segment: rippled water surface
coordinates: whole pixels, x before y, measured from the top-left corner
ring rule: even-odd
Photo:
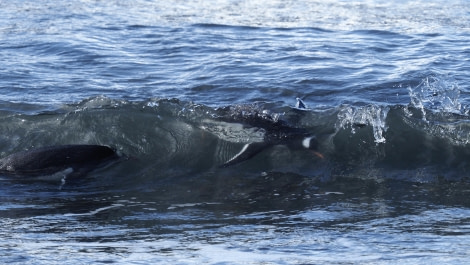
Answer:
[[[470,121],[469,117],[470,55],[470,4],[465,1],[229,1],[0,1],[0,156],[43,146],[69,144],[98,144],[110,146],[126,159],[94,171],[77,181],[57,174],[57,179],[0,177],[0,263],[37,264],[89,263],[153,264],[466,264],[470,253]],[[293,147],[297,136],[316,137],[316,151]],[[223,166],[250,146],[262,146],[247,160]],[[296,108],[297,98],[308,107]]]

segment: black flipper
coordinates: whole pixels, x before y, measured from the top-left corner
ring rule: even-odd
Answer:
[[[238,153],[222,165],[220,166],[223,167],[227,167],[240,163],[249,159],[253,157],[269,146],[270,145],[264,142],[259,142],[255,143],[245,144],[239,153]]]

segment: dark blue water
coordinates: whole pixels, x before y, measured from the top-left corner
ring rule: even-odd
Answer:
[[[79,180],[12,179],[2,175],[0,190],[0,263],[61,264],[66,260],[76,264],[102,263],[243,264],[466,264],[469,255],[470,171],[470,45],[470,5],[465,1],[433,1],[410,3],[406,1],[263,1],[243,2],[225,0],[213,2],[187,1],[73,1],[0,1],[0,156],[41,146],[65,144],[99,144],[111,146],[130,159],[100,169]],[[266,132],[277,137],[290,137],[293,131],[317,136],[317,154],[283,145],[272,145],[246,161],[225,168],[221,167],[248,144],[264,143]],[[300,97],[308,108],[301,111],[294,106]]]

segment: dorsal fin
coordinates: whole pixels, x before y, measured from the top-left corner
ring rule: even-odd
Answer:
[[[295,108],[300,109],[308,109],[308,108],[304,102],[299,98],[296,98],[297,102],[296,103]]]

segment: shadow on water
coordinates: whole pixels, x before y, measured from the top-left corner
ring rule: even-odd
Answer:
[[[186,224],[196,230],[202,224],[223,225],[243,223],[284,225],[289,224],[323,227],[334,226],[341,223],[354,223],[372,219],[416,214],[433,208],[450,207],[469,207],[470,183],[441,180],[430,183],[422,183],[391,179],[380,180],[345,177],[338,177],[326,181],[319,178],[302,176],[297,174],[276,172],[264,172],[260,175],[208,174],[202,174],[185,177],[155,180],[132,178],[140,184],[119,183],[122,178],[107,174],[113,170],[107,172],[95,173],[83,180],[67,183],[63,186],[59,183],[45,183],[3,180],[1,192],[2,207],[0,214],[2,218],[22,218],[41,217],[53,219],[70,218],[107,225],[124,225],[128,228],[170,226],[174,223],[179,225]],[[328,218],[291,220],[294,215],[317,210],[341,213],[341,215]],[[179,230],[174,227],[170,230]]]

